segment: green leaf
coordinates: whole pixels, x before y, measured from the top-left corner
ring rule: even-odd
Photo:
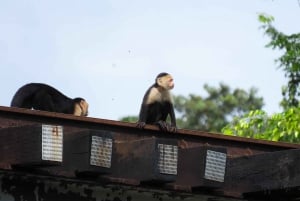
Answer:
[[[258,16],[258,20],[263,23],[272,23],[270,22],[274,21],[274,17],[270,15],[264,13],[260,13]]]

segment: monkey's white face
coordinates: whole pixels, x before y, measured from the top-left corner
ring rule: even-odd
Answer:
[[[89,104],[85,101],[81,101],[80,104],[82,112],[82,114],[81,112],[82,116],[87,116],[88,114],[88,110]]]
[[[88,114],[88,109],[89,105],[86,101],[82,100],[82,101],[79,102],[81,103],[75,103],[74,114],[76,116],[87,116]]]
[[[173,77],[170,75],[165,76],[160,78],[159,77],[157,81],[159,85],[159,86],[163,87],[165,89],[169,90],[173,89],[175,84],[174,83]]]

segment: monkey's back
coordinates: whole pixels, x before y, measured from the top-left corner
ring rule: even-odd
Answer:
[[[11,102],[11,106],[14,107],[26,108],[31,109],[31,108],[36,109],[51,111],[55,111],[54,110],[55,104],[60,104],[61,102],[69,104],[72,100],[60,92],[56,89],[48,85],[40,83],[30,83],[25,85],[18,89],[13,98]],[[51,106],[47,105],[47,102],[54,104],[54,106]],[[44,104],[39,104],[42,102]]]
[[[30,100],[35,93],[40,89],[41,85],[36,83],[29,83],[31,84],[27,84],[18,89],[16,93],[15,93],[11,102],[11,106],[14,107],[30,108]]]

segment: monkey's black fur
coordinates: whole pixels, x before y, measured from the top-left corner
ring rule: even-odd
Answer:
[[[73,114],[75,109],[75,103],[80,103],[84,98],[78,98],[72,99],[66,96],[56,89],[48,85],[40,83],[30,83],[25,85],[18,89],[13,98],[11,102],[11,106],[14,107],[25,108],[39,110],[54,112],[69,114]]]
[[[160,78],[170,75],[167,73],[159,73],[161,74],[157,75],[155,83],[147,90],[144,96],[139,115],[138,128],[142,128],[147,124],[157,124],[160,128],[162,130],[166,131],[175,132],[176,130],[176,122],[174,110],[172,101],[171,101],[168,89],[163,89],[163,91],[158,90],[157,93],[159,93],[159,97],[161,97],[161,99],[154,99],[153,101],[149,102],[151,90],[154,88],[158,89],[162,87],[158,84],[157,79]],[[166,123],[166,122],[168,115],[170,115],[171,121],[171,126]]]

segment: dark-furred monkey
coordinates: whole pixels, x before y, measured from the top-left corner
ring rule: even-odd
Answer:
[[[139,115],[139,119],[136,127],[143,128],[147,124],[154,124],[158,125],[161,130],[171,132],[176,132],[176,122],[173,104],[172,97],[169,91],[174,88],[174,82],[173,77],[169,74],[164,72],[157,75],[155,82],[146,92],[143,99]],[[171,126],[165,121],[170,114]]]
[[[24,108],[54,112],[69,114],[72,114],[76,116],[88,116],[88,103],[82,98],[76,98],[72,99],[66,96],[56,89],[48,85],[40,83],[30,83],[25,85],[18,89],[13,98],[11,102],[11,106],[14,107]]]

